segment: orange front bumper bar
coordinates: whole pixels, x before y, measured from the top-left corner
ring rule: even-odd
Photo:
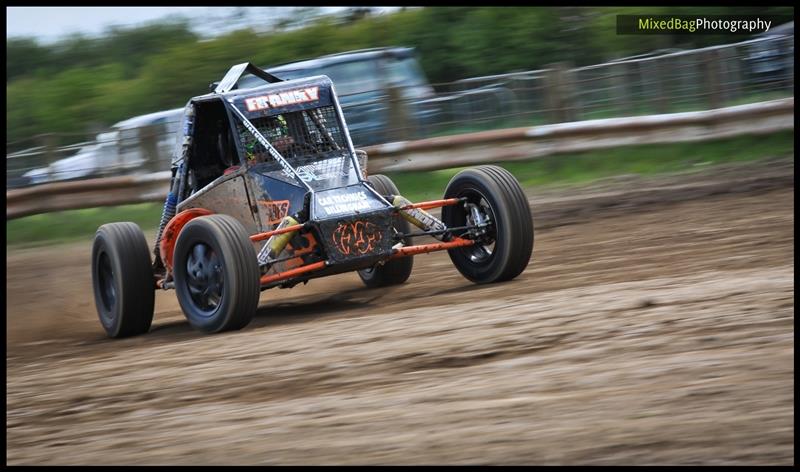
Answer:
[[[474,241],[461,238],[457,238],[452,241],[421,245],[410,246],[397,249],[390,259],[394,259],[458,247],[468,246],[474,244]],[[260,278],[261,285],[265,285],[274,282],[291,278],[310,272],[322,269],[327,266],[325,261],[321,261],[271,275],[265,275]]]

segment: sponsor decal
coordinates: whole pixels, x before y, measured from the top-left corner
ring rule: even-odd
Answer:
[[[249,112],[257,111],[272,108],[276,108],[291,105],[315,101],[319,99],[319,86],[305,88],[255,97],[245,99],[245,104]]]
[[[328,214],[334,214],[345,213],[364,210],[371,208],[370,201],[364,191],[359,191],[352,193],[335,195],[328,195],[322,196],[318,199],[318,203],[322,206],[324,211]]]
[[[267,223],[272,224],[280,223],[283,218],[288,215],[288,212],[290,204],[289,200],[273,201],[267,201],[263,200],[259,202],[266,211]]]
[[[337,176],[346,177],[351,169],[349,157],[338,157],[319,161],[317,161],[311,164],[300,166],[295,169],[297,175],[305,182],[317,181],[321,181],[337,177]],[[284,171],[284,175],[291,178],[291,175]]]
[[[339,223],[332,236],[333,243],[339,252],[344,255],[362,255],[372,252],[382,237],[379,227],[371,222],[359,220],[351,223]]]

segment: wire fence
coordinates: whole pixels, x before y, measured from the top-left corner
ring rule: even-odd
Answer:
[[[794,84],[794,34],[699,49],[647,55],[576,68],[567,63],[553,64],[545,69],[464,79],[447,83],[432,84],[436,94],[426,97],[419,93],[419,86],[389,86],[380,89],[339,95],[351,135],[356,147],[495,129],[530,126],[583,120],[703,110],[792,96]],[[113,130],[98,136],[102,139],[65,146],[53,146],[53,134],[37,137],[36,146],[7,155],[7,187],[22,187],[46,182],[155,171],[168,169],[181,114],[177,113],[161,124],[138,128]]]

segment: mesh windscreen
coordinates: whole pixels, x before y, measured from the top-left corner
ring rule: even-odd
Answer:
[[[295,170],[302,180],[317,189],[334,187],[351,184],[358,180],[343,130],[337,117],[336,110],[332,105],[309,110],[304,110],[263,117],[251,120],[253,124],[270,144],[284,157]],[[290,177],[246,128],[237,119],[237,128],[248,163],[259,166],[261,170],[278,174],[286,178]]]
[[[347,157],[347,148],[345,138],[336,116],[335,108],[330,106],[310,110],[306,110],[259,118],[250,121],[278,152],[295,167],[306,165],[321,158],[340,157]],[[272,160],[266,150],[244,126],[237,120],[237,127],[247,159],[259,162],[268,162]]]

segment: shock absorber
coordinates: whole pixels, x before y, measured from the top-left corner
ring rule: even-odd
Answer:
[[[418,208],[402,209],[413,203],[400,195],[396,195],[392,202],[393,206],[398,209],[401,216],[412,224],[425,231],[444,231],[448,228],[443,222],[426,211]],[[445,241],[451,240],[451,235],[448,233],[433,234],[434,238]]]
[[[156,240],[156,244],[159,243],[164,229],[166,225],[174,216],[176,212],[177,202],[177,198],[176,194],[170,191],[167,196],[164,206],[157,236]]]
[[[284,249],[290,240],[299,231],[297,230],[284,233],[272,235],[265,243],[258,255],[258,261],[259,265],[264,267],[264,269],[268,269],[272,262]],[[291,216],[285,216],[275,230],[279,230],[290,226],[299,224],[297,220]]]
[[[179,192],[182,175],[182,171],[183,163],[178,168],[173,179],[172,185],[168,193],[165,201],[153,251],[154,253],[154,268],[158,269],[163,267],[160,251],[160,243],[166,224],[175,216],[178,200],[177,196]]]

